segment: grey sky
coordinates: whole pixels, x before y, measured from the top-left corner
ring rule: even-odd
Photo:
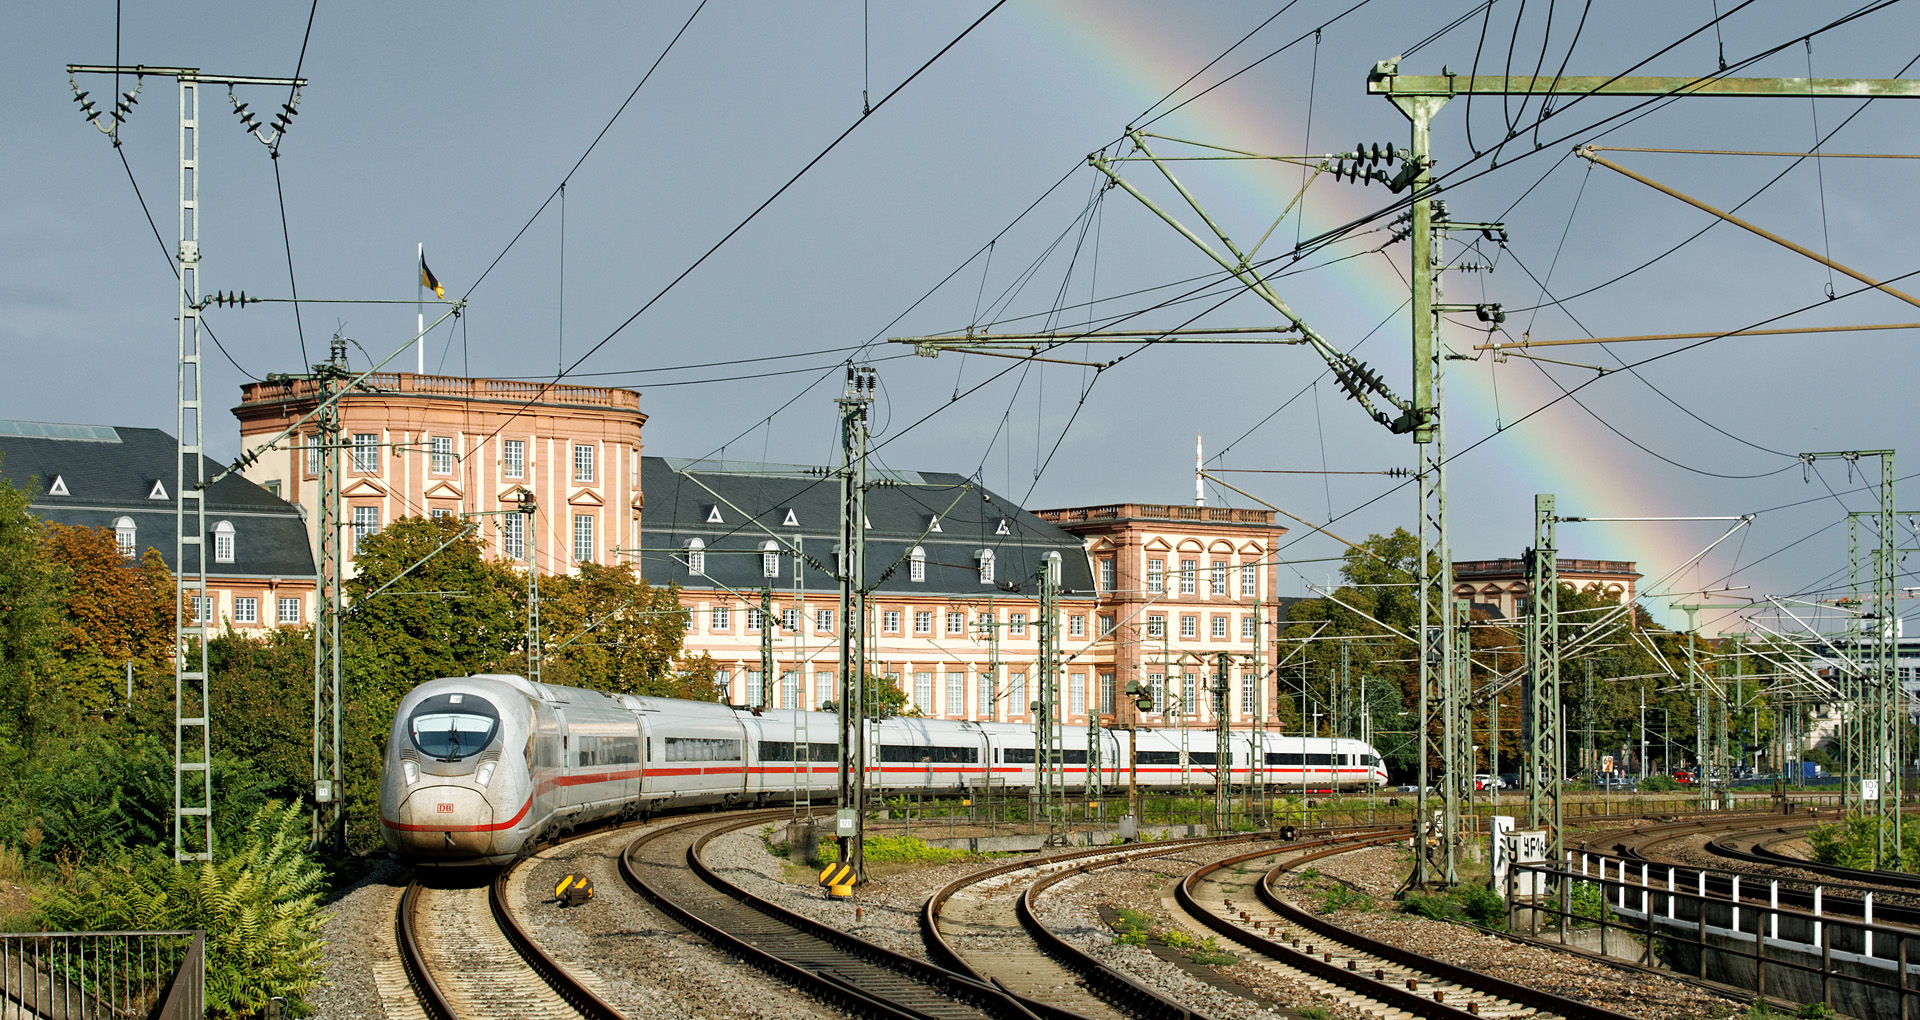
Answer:
[[[547,378],[605,340],[579,370],[579,380],[641,389],[649,453],[822,463],[831,456],[837,353],[667,373],[661,367],[826,351],[890,335],[1085,323],[1084,301],[1207,275],[1211,263],[1121,192],[1106,192],[1084,233],[1075,222],[1097,191],[1083,158],[1275,11],[1277,4],[1009,3],[879,111],[746,229],[623,331],[623,322],[861,114],[863,76],[877,101],[990,5],[872,3],[865,61],[861,3],[710,3],[566,188],[563,297],[558,200],[507,247],[695,7],[690,3],[505,5],[320,2],[302,73],[311,79],[279,161],[302,296],[412,298],[416,242],[452,295],[472,294],[463,324],[428,338],[427,371]],[[1463,451],[1450,476],[1457,557],[1515,556],[1529,541],[1532,493],[1559,492],[1563,513],[1595,515],[1741,514],[1860,487],[1839,462],[1803,476],[1795,452],[1901,446],[1913,471],[1911,331],[1722,340],[1602,379],[1532,418],[1540,405],[1595,372],[1519,359],[1452,362],[1449,447]],[[1191,500],[1194,434],[1228,467],[1374,470],[1411,464],[1410,443],[1366,421],[1303,348],[1154,348],[1102,373],[973,357],[923,360],[880,346],[882,453],[889,465],[971,473],[1031,506]],[[1448,300],[1504,302],[1514,339],[1736,329],[1826,300],[1827,270],[1724,225],[1623,281],[1534,313],[1543,291],[1563,297],[1611,280],[1709,225],[1707,216],[1567,154],[1573,144],[1803,151],[1859,108],[1859,102],[1688,100],[1587,130],[1631,101],[1591,100],[1507,144],[1498,166],[1446,195],[1456,219],[1506,218],[1513,244],[1488,273],[1448,273]],[[0,207],[0,416],[172,428],[173,280],[110,142],[78,117],[62,65],[114,60],[115,6],[94,0],[10,9],[4,39],[7,203]],[[1373,61],[1405,51],[1474,5],[1376,1],[1157,122],[1152,131],[1263,152],[1337,152],[1359,141],[1405,144],[1405,120],[1363,87]],[[1910,162],[1832,159],[1800,164],[1741,214],[1881,280],[1912,272]],[[268,150],[241,132],[222,89],[203,92],[203,288],[284,297],[288,271]],[[123,6],[120,60],[280,77],[294,72],[309,5],[283,2]],[[1278,290],[1325,335],[1358,348],[1400,393],[1408,388],[1405,241],[1372,255],[1384,231],[1324,249]],[[1871,505],[1864,492],[1766,513],[1675,586],[1752,585],[1743,596],[1830,587],[1846,562],[1843,511]],[[1914,58],[1920,18],[1911,3],[1890,6],[1735,73],[1891,77]],[[1735,0],[1725,22],[1652,59],[1638,73],[1705,74],[1818,28],[1857,5]],[[1710,3],[1594,3],[1566,73],[1619,74],[1710,21]],[[1410,486],[1346,515],[1396,482],[1375,476],[1239,476],[1241,486],[1350,538],[1414,523]],[[207,383],[215,407],[231,406],[245,375],[302,370],[304,357],[286,304],[207,313],[238,368],[209,347]],[[1259,239],[1291,196],[1299,170],[1188,162],[1179,171],[1240,242]],[[121,139],[168,249],[174,246],[175,88],[151,78]],[[1780,159],[1614,152],[1610,157],[1725,209],[1788,166]],[[1563,555],[1638,559],[1650,580],[1719,534],[1711,524],[1563,527]],[[306,306],[306,360],[318,360],[336,328],[381,356],[412,332],[412,307]],[[1175,98],[1184,99],[1348,9],[1351,0],[1299,0]],[[1530,3],[1512,50],[1512,73],[1532,73],[1553,11],[1544,74],[1559,68],[1584,5]],[[1830,141],[1830,152],[1909,152],[1916,102],[1873,103]],[[1304,200],[1306,236],[1389,203],[1385,189],[1320,179]],[[1920,321],[1920,308],[1865,293],[1770,326]],[[1479,16],[1406,59],[1406,73],[1467,72],[1484,33]],[[1174,327],[1216,302],[1150,309],[1188,287],[1102,302],[1131,326]],[[1483,98],[1471,104],[1472,137],[1483,149],[1538,111]],[[1456,99],[1435,124],[1443,173],[1468,162],[1467,102]],[[1541,352],[1566,361],[1616,367],[1683,346],[1643,343]],[[1481,72],[1505,71],[1518,3],[1503,0],[1485,27]],[[1276,315],[1243,295],[1204,315],[1205,324],[1271,324]],[[1063,175],[1067,180],[981,259],[966,261]],[[237,453],[233,419],[214,414],[214,452]],[[1288,218],[1262,251],[1285,256],[1303,230]],[[1311,536],[1288,548],[1302,559],[1338,554],[1332,541]],[[1294,591],[1333,572],[1319,562],[1284,575]],[[695,385],[665,385],[799,368],[809,372]],[[242,98],[270,111],[285,93],[253,88]],[[1001,371],[1007,373],[910,430],[908,426]],[[1449,326],[1449,342],[1468,354],[1475,332]],[[754,426],[824,375],[769,425]]]

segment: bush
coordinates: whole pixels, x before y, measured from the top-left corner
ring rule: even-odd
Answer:
[[[1506,902],[1488,887],[1468,884],[1443,893],[1410,892],[1401,900],[1400,911],[1432,920],[1469,923],[1488,928],[1505,928]]]
[[[1328,914],[1341,910],[1369,911],[1375,906],[1372,898],[1364,893],[1336,883],[1322,891],[1320,895],[1320,913]]]
[[[1575,920],[1571,922],[1573,927],[1584,927],[1602,922],[1610,916],[1611,912],[1603,890],[1597,884],[1581,882],[1575,885],[1570,896],[1570,907]]]
[[[318,908],[323,879],[320,867],[306,855],[308,817],[299,805],[270,803],[257,812],[242,835],[214,861],[193,865],[177,864],[165,850],[150,846],[118,853],[106,860],[84,868],[39,903],[43,921],[53,929],[80,930],[202,929],[206,930],[207,1016],[238,1017],[262,1013],[271,997],[282,996],[296,1004],[318,983],[325,966],[319,928],[327,917]]]
[[[1683,789],[1682,785],[1668,775],[1660,774],[1651,774],[1637,783],[1638,790],[1645,792],[1671,792]]]

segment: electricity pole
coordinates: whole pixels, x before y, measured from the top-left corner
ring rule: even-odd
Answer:
[[[1526,634],[1526,693],[1523,700],[1527,749],[1529,828],[1548,830],[1548,861],[1562,860],[1562,806],[1560,794],[1564,772],[1564,738],[1561,704],[1556,523],[1554,494],[1538,494],[1535,498],[1535,539],[1525,558],[1529,567],[1529,611]]]
[[[341,498],[341,425],[336,395],[347,377],[345,340],[337,336],[331,341],[329,362],[313,367],[322,384],[320,412],[312,442],[319,447],[318,553],[314,620],[315,642],[312,755],[315,809],[312,840],[317,848],[331,841],[336,853],[345,851],[344,819],[340,806],[344,799],[340,753],[341,714],[340,705],[341,664],[340,621],[342,614]]]
[[[1231,653],[1223,651],[1217,654],[1213,697],[1216,749],[1215,761],[1214,822],[1214,835],[1224,835],[1228,826],[1228,800],[1232,758],[1228,709],[1231,668]]]
[[[840,745],[837,832],[841,840],[841,859],[864,881],[864,818],[866,807],[865,699],[864,695],[866,592],[865,562],[867,419],[877,376],[872,368],[849,366],[844,394],[836,400],[841,424],[840,493],[841,498],[840,541],[836,567],[839,576],[841,627],[839,657],[841,696],[839,700]]]
[[[1039,642],[1037,699],[1029,708],[1035,721],[1037,786],[1040,800],[1049,822],[1048,846],[1067,846],[1065,779],[1063,765],[1062,707],[1059,686],[1058,600],[1061,560],[1058,553],[1050,553],[1042,559],[1037,578],[1039,599],[1038,612]]]
[[[521,487],[517,492],[517,505],[525,538],[525,550],[527,577],[528,622],[526,638],[527,678],[535,684],[542,682],[544,652],[541,635],[540,600],[538,581],[537,541],[538,530],[536,524],[537,502],[533,493]]]
[[[244,127],[271,147],[290,123],[303,79],[208,75],[195,68],[68,64],[70,84],[85,119],[119,144],[118,127],[131,111],[145,76],[175,78],[179,92],[177,209],[178,225],[176,312],[177,331],[176,450],[173,498],[175,509],[175,632],[172,652],[175,666],[173,842],[176,861],[212,859],[214,832],[211,745],[211,695],[206,643],[215,606],[208,583],[205,506],[205,400],[202,386],[200,313],[213,298],[203,295],[200,278],[200,86],[268,85],[294,89],[268,135],[236,99],[234,105]],[[137,75],[136,88],[116,98],[110,111],[98,111],[74,78],[80,74]]]

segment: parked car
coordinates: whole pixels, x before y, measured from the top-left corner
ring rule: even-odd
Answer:
[[[1520,774],[1516,773],[1502,773],[1497,776],[1499,781],[1503,789],[1518,789],[1522,787],[1522,778]]]

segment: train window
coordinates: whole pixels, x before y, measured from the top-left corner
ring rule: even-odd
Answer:
[[[1004,750],[1004,762],[1008,764],[1034,764],[1036,760],[1034,748],[1023,748],[1009,747]]]
[[[665,761],[741,761],[742,741],[737,739],[686,737],[665,737]]]
[[[1266,756],[1266,765],[1286,765],[1299,766],[1303,764],[1301,753],[1282,753],[1268,752]]]
[[[795,761],[795,743],[783,741],[760,741],[758,745],[758,756],[761,761]],[[815,762],[835,762],[839,759],[838,744],[832,743],[814,742],[810,744],[803,743],[798,745],[801,752],[810,756],[805,760]]]
[[[496,710],[486,699],[455,694],[428,698],[415,708],[408,722],[408,732],[417,749],[422,753],[441,761],[455,761],[478,753],[490,743],[498,729],[499,719]]]
[[[1087,761],[1087,751],[1083,748],[1079,749],[1067,748],[1062,750],[1062,761],[1066,764],[1086,765]]]
[[[1179,765],[1179,752],[1164,750],[1144,750],[1137,753],[1137,763],[1141,765]]]
[[[900,763],[970,763],[979,761],[978,747],[894,745],[880,745],[879,750],[879,760],[883,762]]]
[[[1196,765],[1217,765],[1217,757],[1216,752],[1208,751],[1192,751],[1189,755],[1190,763]],[[1232,767],[1232,755],[1229,751],[1228,758],[1228,767]]]
[[[940,763],[973,763],[979,761],[979,752],[977,747],[971,746],[935,746],[927,749],[932,761]]]

